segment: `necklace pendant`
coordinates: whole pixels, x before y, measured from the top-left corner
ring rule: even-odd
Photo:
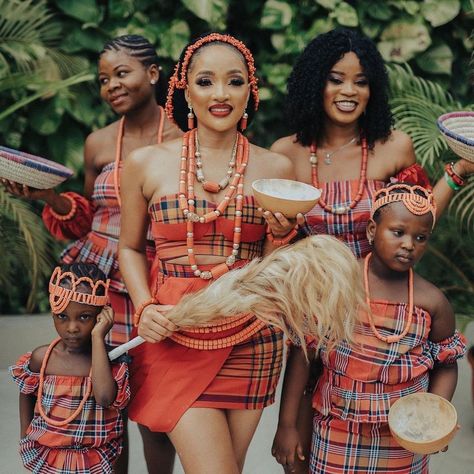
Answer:
[[[219,184],[211,181],[204,181],[202,184],[203,189],[208,192],[213,193],[218,193],[220,190],[220,188]]]
[[[330,153],[326,153],[325,155],[324,162],[326,165],[330,165],[332,164],[331,155]]]
[[[192,212],[188,212],[186,216],[187,220],[194,223],[199,222],[200,218],[197,214]]]
[[[334,208],[334,213],[339,215],[344,214],[348,212],[349,208],[348,206],[339,206]]]

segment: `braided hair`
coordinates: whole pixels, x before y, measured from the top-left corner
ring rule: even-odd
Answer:
[[[288,93],[286,103],[286,111],[288,122],[292,128],[292,133],[296,133],[297,141],[304,146],[310,146],[314,141],[318,142],[323,138],[325,117],[323,98],[324,91],[330,70],[346,53],[351,52],[356,54],[364,72],[368,79],[370,90],[370,97],[365,112],[359,119],[359,128],[367,140],[369,148],[373,148],[376,140],[386,140],[391,133],[392,117],[388,101],[388,78],[383,59],[372,40],[353,31],[343,28],[339,28],[318,36],[309,43],[298,59],[288,80]]]
[[[77,278],[85,277],[89,277],[94,283],[98,281],[102,281],[106,282],[107,278],[105,274],[96,264],[79,262],[73,262],[75,263],[61,265],[61,272],[70,272],[74,274]],[[99,296],[103,296],[105,293],[105,288],[101,285],[97,286],[96,294]],[[60,284],[65,283],[70,284],[70,278],[64,278]]]
[[[167,92],[167,80],[162,73],[157,54],[155,48],[147,39],[140,35],[125,35],[119,36],[105,43],[102,51],[100,52],[99,57],[109,51],[115,51],[124,50],[129,56],[134,58],[141,62],[145,68],[156,65],[160,71],[160,78],[155,87],[155,94],[157,102],[163,106],[165,105]]]

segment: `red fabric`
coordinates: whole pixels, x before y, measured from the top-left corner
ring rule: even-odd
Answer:
[[[47,203],[43,209],[42,218],[44,223],[49,232],[58,240],[65,240],[81,238],[87,234],[91,229],[94,211],[91,202],[86,198],[74,192],[62,193],[74,199],[77,206],[76,214],[70,219],[65,221],[58,220],[52,213],[52,209]]]
[[[428,176],[423,167],[416,163],[402,170],[397,174],[394,177],[395,180],[411,184],[416,184],[430,190],[432,189]]]

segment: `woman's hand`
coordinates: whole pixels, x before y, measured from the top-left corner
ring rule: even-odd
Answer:
[[[289,427],[279,426],[274,439],[271,451],[277,462],[283,466],[286,472],[295,472],[295,454],[301,462],[305,459],[302,446],[296,426],[294,427]]]
[[[258,208],[258,209],[262,214],[272,233],[274,237],[280,239],[285,237],[295,226],[297,223],[300,227],[305,225],[305,219],[303,214],[299,213],[297,214],[296,219],[288,219],[282,214],[277,211],[274,215],[272,212]]]
[[[1,182],[7,191],[11,194],[17,197],[30,200],[43,200],[49,202],[54,196],[56,192],[52,189],[38,189],[30,187],[26,185],[22,184],[3,178],[1,178]]]
[[[114,322],[114,312],[110,306],[104,306],[101,312],[98,314],[94,328],[92,329],[91,336],[96,337],[103,339],[113,326]]]
[[[165,317],[163,313],[170,310],[173,306],[171,305],[150,304],[143,310],[138,327],[138,335],[144,338],[148,342],[154,343],[159,342],[168,337],[179,328],[174,323]]]
[[[454,165],[454,171],[458,174],[464,178],[467,178],[469,175],[474,174],[474,162],[469,161],[464,159],[459,159]]]

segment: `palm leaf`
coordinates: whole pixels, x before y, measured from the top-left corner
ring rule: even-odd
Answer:
[[[15,271],[10,278],[4,274],[3,280],[14,279],[10,284],[15,284],[16,279],[15,274],[21,270],[26,271],[32,284],[27,303],[27,310],[31,311],[34,305],[35,297],[41,278],[49,275],[52,264],[53,241],[51,237],[43,227],[40,217],[32,211],[29,204],[13,197],[0,187],[0,220],[8,225],[2,226],[2,234],[8,233],[8,235],[3,235],[4,239],[0,240],[0,255],[10,254],[14,257],[21,256],[15,263]]]

